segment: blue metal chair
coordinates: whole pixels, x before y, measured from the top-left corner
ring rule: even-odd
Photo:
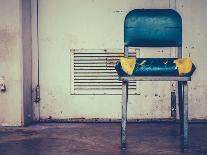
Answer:
[[[169,9],[137,9],[129,12],[126,17],[124,23],[124,53],[125,57],[128,57],[128,48],[131,47],[177,47],[178,55],[177,53],[178,58],[182,58],[182,20],[180,16],[176,11]],[[182,139],[182,148],[185,149],[188,147],[188,84],[187,82],[191,80],[191,77],[179,76],[158,76],[126,76],[124,77],[122,76],[118,79],[122,81],[122,113],[121,136],[121,148],[126,150],[127,146],[127,113],[128,91],[128,81],[177,81],[178,83],[179,112],[180,118],[180,128]]]

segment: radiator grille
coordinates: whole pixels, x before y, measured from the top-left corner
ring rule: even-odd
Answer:
[[[119,58],[124,56],[123,51],[124,50],[119,49],[95,50],[73,49],[71,51],[70,49],[71,57],[71,94],[121,94],[122,83],[118,80],[118,76],[114,68],[116,61],[120,59]],[[129,85],[129,94],[136,94],[136,88],[137,90],[136,82],[130,82]],[[137,54],[136,50],[130,50],[129,53],[129,57],[136,57],[136,53]]]

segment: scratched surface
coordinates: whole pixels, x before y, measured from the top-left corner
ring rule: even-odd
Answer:
[[[120,123],[82,123],[84,124],[73,123],[69,124],[38,124],[23,128],[0,128],[0,151],[1,155],[70,155],[76,154],[87,155],[98,154],[102,155],[115,154],[119,155],[148,154],[170,154],[177,155],[182,154],[180,149],[179,126],[178,124],[168,123],[128,124],[128,148],[125,152],[120,151]],[[200,154],[207,154],[207,136],[206,132],[207,128],[207,124],[190,124],[190,148],[187,153],[191,155]]]
[[[124,18],[128,11],[137,7],[148,8],[152,7],[157,8],[169,8],[169,1],[159,0],[155,2],[154,0],[147,1],[143,0],[135,0],[131,1],[123,0],[119,1],[115,0],[100,1],[94,0],[96,1],[87,0],[83,2],[80,0],[64,0],[60,3],[54,0],[44,0],[39,3],[39,14],[40,59],[40,81],[41,89],[40,118],[45,119],[49,118],[54,119],[77,118],[83,117],[87,119],[94,118],[121,118],[121,95],[71,95],[70,90],[72,86],[71,69],[70,49],[123,49],[124,40],[123,39]],[[128,118],[170,118],[170,83],[163,82],[162,84],[158,83],[147,83],[147,87],[139,86],[141,88],[140,95],[132,95],[129,99],[129,106]],[[158,54],[163,52],[155,52]]]
[[[54,119],[77,118],[83,117],[86,118],[120,118],[121,111],[120,109],[121,101],[119,96],[101,96],[97,97],[91,96],[82,96],[80,101],[80,96],[69,96],[70,80],[70,72],[69,51],[72,47],[78,49],[83,48],[88,49],[119,48],[123,48],[123,20],[128,11],[137,8],[170,8],[175,9],[181,14],[183,22],[183,56],[192,58],[197,68],[192,80],[189,84],[189,118],[206,119],[207,115],[206,111],[207,107],[206,101],[207,97],[207,83],[206,78],[207,72],[206,67],[207,63],[206,59],[207,55],[206,48],[207,36],[205,15],[207,14],[207,1],[183,0],[172,0],[168,1],[164,0],[133,0],[129,1],[125,0],[87,0],[83,2],[82,0],[62,0],[61,3],[56,0],[41,0],[40,15],[40,38],[41,84],[41,117],[45,119],[50,118]],[[4,93],[0,93],[0,125],[21,125],[22,92],[21,89],[22,85],[21,81],[22,69],[21,34],[20,30],[21,24],[21,19],[20,14],[21,10],[20,5],[21,0],[11,1],[1,0],[0,11],[0,77],[4,76],[6,81],[7,91]],[[169,83],[141,83],[140,90],[141,95],[132,96],[129,101],[129,118],[151,118],[170,117],[170,92],[165,91],[169,88]],[[33,72],[37,72],[33,67]],[[37,61],[33,60],[35,65]],[[35,50],[33,54],[36,55]]]
[[[54,0],[44,0],[40,2],[40,20],[39,24],[40,34],[40,78],[41,92],[40,115],[42,119],[52,118],[53,119],[78,118],[82,117],[87,118],[120,118],[121,114],[121,96],[111,95],[70,95],[71,81],[71,75],[70,66],[71,66],[69,53],[70,49],[96,49],[123,48],[123,24],[124,18],[128,11],[137,8],[170,8],[175,9],[181,14],[183,22],[183,57],[191,57],[198,69],[196,70],[192,80],[189,84],[189,118],[198,118],[203,119],[207,118],[206,112],[207,106],[203,101],[207,99],[206,88],[206,60],[205,62],[206,54],[205,50],[206,34],[206,28],[202,25],[206,25],[202,17],[206,12],[206,1],[199,1],[199,3],[195,1],[176,1],[176,7],[173,0],[169,1],[161,0],[157,1],[149,0],[151,1],[135,0],[129,1],[123,0],[119,1],[92,1],[90,0],[84,1],[84,5],[80,5],[80,0],[72,0],[68,1],[64,0],[60,3]],[[140,82],[138,85],[139,95],[134,95],[129,98],[128,115],[129,118],[170,118],[170,82]],[[168,52],[166,53],[159,49],[159,50],[153,48],[147,49],[142,48],[140,51],[140,56],[147,57],[155,57],[157,56],[172,57],[172,53]]]

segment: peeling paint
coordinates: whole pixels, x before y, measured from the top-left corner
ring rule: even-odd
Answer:
[[[0,27],[0,77],[4,76],[7,90],[5,93],[0,92],[0,126],[18,126],[22,125],[21,113],[22,111],[21,106],[22,108],[22,84],[21,79],[22,81],[21,58],[22,54],[21,47],[22,39],[20,34],[21,29],[20,6],[20,0],[13,1],[1,0],[0,11],[0,16],[1,20]]]
[[[112,12],[115,13],[122,13],[126,11],[121,10],[116,10]]]
[[[167,1],[138,1],[134,0],[132,1],[120,0],[120,2],[114,1],[110,1],[110,5],[103,1],[89,0],[82,2],[82,6],[79,5],[80,1],[64,1],[58,4],[58,8],[55,1],[49,2],[49,0],[45,0],[41,2],[41,19],[40,26],[41,32],[40,36],[41,46],[41,76],[43,101],[41,103],[41,117],[47,119],[50,115],[52,119],[58,118],[62,119],[70,117],[70,118],[83,117],[88,119],[93,118],[119,118],[121,114],[120,109],[121,101],[120,96],[97,96],[93,95],[87,96],[69,95],[70,77],[69,64],[70,66],[69,49],[74,48],[99,49],[103,48],[105,49],[118,47],[123,48],[123,26],[124,14],[130,10],[134,9],[138,6],[142,8],[170,8]],[[21,23],[19,15],[20,9],[20,0],[10,2],[3,0],[0,11],[1,20],[0,27],[0,77],[5,75],[8,91],[0,95],[0,125],[21,125],[21,81],[21,57],[20,44],[21,40],[19,31]],[[183,21],[183,56],[192,58],[198,69],[195,73],[189,86],[190,101],[189,102],[189,117],[203,119],[207,118],[206,110],[207,106],[205,102],[207,98],[206,79],[206,62],[207,52],[205,52],[206,46],[206,21],[202,19],[206,12],[206,1],[200,2],[183,0],[184,1],[177,1],[176,10],[181,13]],[[170,94],[165,93],[168,86],[167,84],[150,84],[142,83],[140,87],[141,94],[130,96],[129,114],[129,118],[144,118],[166,116],[170,109],[168,105],[170,98]],[[160,56],[159,53],[168,56],[165,51],[155,49],[154,53],[146,54],[147,50],[143,55],[142,50],[140,56]],[[81,12],[77,11],[77,7],[81,9]],[[75,5],[65,5],[71,3]],[[120,17],[115,15],[120,13]],[[84,17],[82,11],[85,12]],[[46,94],[49,90],[50,94]]]

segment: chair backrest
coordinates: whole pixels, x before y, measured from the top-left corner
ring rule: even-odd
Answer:
[[[125,18],[124,25],[124,43],[125,47],[181,47],[182,45],[182,20],[180,15],[175,11],[171,9],[137,9],[130,11]]]

